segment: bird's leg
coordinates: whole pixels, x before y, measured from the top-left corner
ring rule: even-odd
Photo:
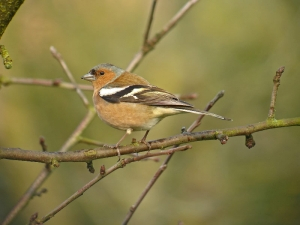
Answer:
[[[116,149],[118,154],[118,159],[119,157],[118,161],[120,161],[120,159],[121,155],[118,146],[119,148],[120,143],[124,140],[126,136],[131,134],[132,130],[131,128],[128,128],[125,133],[121,138],[116,144],[111,146],[112,145],[103,145],[106,147],[113,148],[111,149]]]
[[[149,150],[151,149],[151,145],[147,142],[146,141],[147,136],[150,130],[147,130],[145,134],[141,140],[140,139],[140,143],[145,143],[143,144],[147,145]]]
[[[117,161],[120,161],[120,156],[121,156],[118,146],[119,148],[119,144],[124,140],[126,136],[131,134],[132,130],[131,128],[128,128],[125,133],[117,143],[115,146],[115,147],[117,151],[119,160]]]

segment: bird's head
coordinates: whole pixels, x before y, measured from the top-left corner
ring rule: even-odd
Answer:
[[[100,64],[92,68],[88,73],[80,78],[89,81],[91,81],[94,87],[99,88],[101,88],[109,83],[113,82],[116,79],[120,76],[126,71],[113,65],[108,63],[103,63],[105,64]]]

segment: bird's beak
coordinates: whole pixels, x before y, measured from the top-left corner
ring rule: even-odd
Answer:
[[[96,80],[94,75],[92,75],[88,73],[89,74],[86,74],[80,78],[88,81],[95,81]]]

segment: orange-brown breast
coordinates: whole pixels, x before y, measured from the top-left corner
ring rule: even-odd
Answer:
[[[154,107],[139,104],[131,103],[109,103],[100,97],[96,91],[93,97],[95,107],[99,117],[105,122],[111,126],[118,129],[122,130],[126,130],[131,127],[134,130],[148,130],[158,123],[162,118],[156,118],[153,112]]]

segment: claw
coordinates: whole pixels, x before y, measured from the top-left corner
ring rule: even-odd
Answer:
[[[147,143],[147,141],[142,139],[142,140],[139,141],[139,142],[144,144],[147,145],[149,151],[150,149],[151,151],[151,145],[150,145],[148,141]]]
[[[116,149],[116,150],[118,154],[118,158],[117,162],[119,162],[121,157],[120,151],[118,147],[120,146],[116,145],[110,145],[104,144],[103,147],[107,147],[112,149]]]
[[[144,136],[139,142],[144,144],[147,145],[148,149],[147,155],[148,153],[151,149],[151,145],[147,142],[146,141],[147,136],[149,132],[149,130],[147,130]]]

